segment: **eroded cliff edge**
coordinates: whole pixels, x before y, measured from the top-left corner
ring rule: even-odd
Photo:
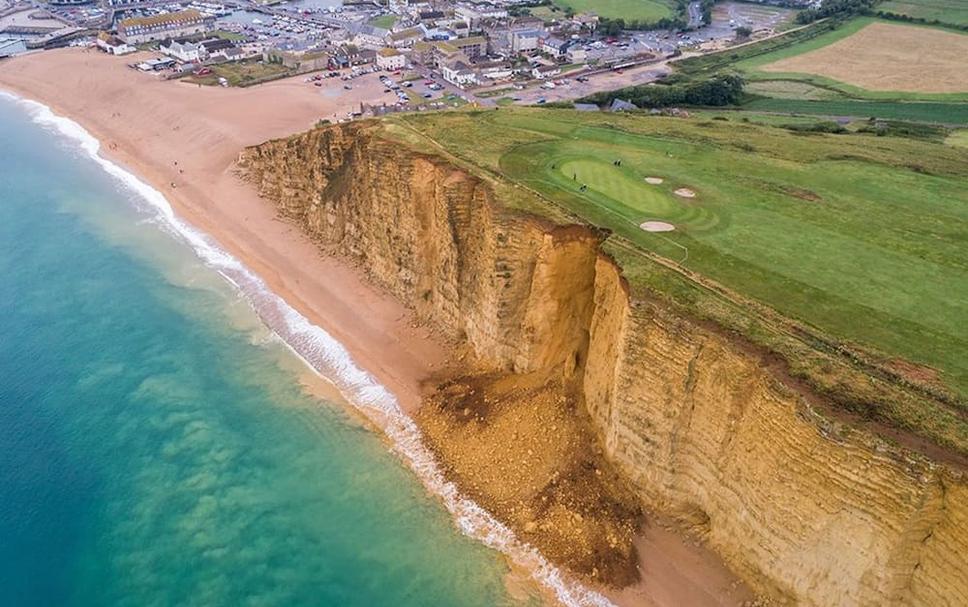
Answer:
[[[704,324],[679,315],[657,300],[631,298],[619,267],[599,249],[603,235],[584,225],[563,226],[503,208],[489,183],[439,156],[421,153],[383,137],[372,122],[329,127],[247,149],[239,165],[264,196],[326,248],[360,261],[372,279],[413,309],[416,316],[465,346],[480,373],[536,378],[579,403],[592,431],[591,459],[600,451],[648,509],[666,514],[697,533],[758,591],[809,605],[968,605],[968,485],[962,472],[894,449],[868,434],[827,422],[796,392],[771,373],[758,355]],[[486,427],[486,415],[463,407],[451,417],[464,413]]]

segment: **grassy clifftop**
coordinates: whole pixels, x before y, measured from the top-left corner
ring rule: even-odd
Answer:
[[[426,149],[428,145],[487,175],[505,203],[561,221],[577,219],[610,230],[605,247],[621,264],[634,292],[656,294],[696,317],[707,319],[782,358],[783,371],[865,421],[909,433],[962,454],[968,453],[968,255],[968,150],[932,142],[868,135],[797,134],[782,129],[731,121],[589,114],[560,110],[524,109],[399,116],[383,123],[387,135]]]

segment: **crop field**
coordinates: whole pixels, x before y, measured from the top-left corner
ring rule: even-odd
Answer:
[[[968,93],[968,70],[964,61],[968,54],[968,36],[939,29],[874,21],[847,36],[818,48],[760,65],[759,69],[764,72],[793,74],[804,73],[824,77],[871,91],[897,91],[915,93]]]
[[[611,230],[615,237],[662,257],[830,335],[883,354],[886,360],[903,359],[938,371],[939,381],[959,396],[968,393],[968,185],[968,149],[907,139],[856,134],[840,135],[796,134],[780,129],[734,121],[582,114],[565,110],[503,109],[498,111],[414,116],[399,119],[459,158],[534,191],[584,220]],[[653,291],[676,291],[668,280],[630,262],[625,264],[627,274]],[[968,427],[955,433],[968,438]]]
[[[968,125],[968,103],[867,101],[851,99],[831,100],[805,100],[778,98],[761,98],[746,103],[741,107],[752,111],[815,115],[833,117],[843,116],[864,118],[871,117],[894,120],[903,120],[954,125]]]
[[[876,6],[876,10],[907,16],[928,21],[934,21],[961,26],[968,25],[968,4],[962,0],[889,0]]]
[[[613,19],[621,18],[627,20],[654,21],[662,18],[674,16],[674,3],[666,0],[554,0],[555,4],[563,8],[570,8],[576,13],[593,12],[602,17]]]
[[[961,129],[950,134],[946,140],[947,144],[968,149],[968,129]]]

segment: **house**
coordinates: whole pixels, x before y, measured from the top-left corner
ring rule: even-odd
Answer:
[[[424,39],[426,31],[422,26],[405,29],[397,32],[391,32],[386,40],[387,44],[395,48],[401,48],[410,47],[414,44]]]
[[[434,23],[438,20],[444,19],[446,16],[445,12],[434,10],[432,11],[419,12],[419,19],[421,23]]]
[[[468,28],[474,29],[478,28],[482,21],[489,19],[506,19],[509,11],[505,8],[486,3],[461,3],[456,6],[455,11],[455,16],[461,19],[466,23]]]
[[[481,36],[474,36],[476,37],[463,38],[452,40],[449,42],[467,57],[472,60],[476,59],[487,54],[487,39]]]
[[[494,81],[510,79],[515,72],[508,61],[498,60],[496,61],[475,62],[474,66],[482,78]]]
[[[121,20],[117,28],[119,37],[128,44],[133,45],[169,38],[196,35],[208,31],[214,21],[211,17],[205,16],[195,9],[190,9],[171,13],[166,13],[145,17],[138,17]]]
[[[559,58],[565,55],[569,43],[557,37],[553,36],[541,39],[540,51],[555,58]]]
[[[556,65],[537,65],[532,70],[532,76],[537,79],[545,79],[553,77],[561,73],[561,69]]]
[[[478,84],[477,76],[474,70],[468,65],[462,61],[456,61],[454,62],[445,64],[442,68],[443,79],[461,88],[470,85]]]
[[[183,63],[198,62],[208,58],[204,53],[204,48],[198,43],[187,40],[179,40],[170,38],[161,42],[158,49],[164,54],[174,58]]]
[[[228,60],[229,51],[236,48],[234,44],[228,40],[220,38],[212,38],[214,39],[205,40],[199,43],[204,51],[203,58],[214,60]]]
[[[377,51],[376,61],[376,65],[382,69],[392,71],[401,69],[406,65],[406,60],[403,54],[398,50],[390,48],[384,48]]]
[[[136,51],[137,49],[125,43],[121,39],[106,32],[100,32],[95,41],[95,45],[100,49],[112,55],[125,55]]]
[[[588,13],[584,13],[573,16],[571,21],[581,28],[591,31],[595,31],[599,23],[599,18],[597,15]]]
[[[542,38],[543,32],[540,30],[535,30],[522,30],[512,31],[510,35],[510,44],[512,52],[524,52],[538,49],[540,39]]]
[[[435,46],[433,43],[422,41],[414,43],[411,54],[411,60],[416,63],[431,66],[434,60]]]
[[[352,45],[343,45],[329,58],[329,66],[333,69],[339,69],[349,67],[374,63],[377,56],[377,51],[370,49],[360,49]]]
[[[433,49],[430,60],[431,61],[424,63],[433,67],[440,68],[446,64],[452,64],[458,61],[469,62],[469,59],[455,46],[450,42],[445,42],[441,41],[433,43]]]
[[[567,48],[566,53],[566,58],[569,63],[576,64],[584,63],[587,59],[587,49],[578,45],[574,44]]]
[[[170,68],[174,68],[176,65],[175,59],[169,58],[152,58],[154,59],[149,59],[137,65],[138,69],[145,72],[158,71]]]
[[[347,25],[345,29],[349,32],[351,42],[359,46],[371,46],[382,47],[390,32],[386,29],[367,24],[353,23]]]

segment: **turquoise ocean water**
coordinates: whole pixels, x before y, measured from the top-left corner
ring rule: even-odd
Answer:
[[[389,406],[386,393],[346,359],[344,353],[286,308],[239,265],[172,220],[152,197],[91,156],[90,142],[54,123],[50,114],[0,95],[0,602],[1,606],[226,605],[518,605],[507,593],[507,559],[483,543],[513,551],[513,542],[443,483],[403,420],[390,423],[389,438],[371,430],[345,408],[310,395],[300,386],[309,369],[293,348],[317,368],[330,373],[348,397],[371,407]],[[573,602],[598,602],[595,596],[571,591],[538,559],[535,576]]]

